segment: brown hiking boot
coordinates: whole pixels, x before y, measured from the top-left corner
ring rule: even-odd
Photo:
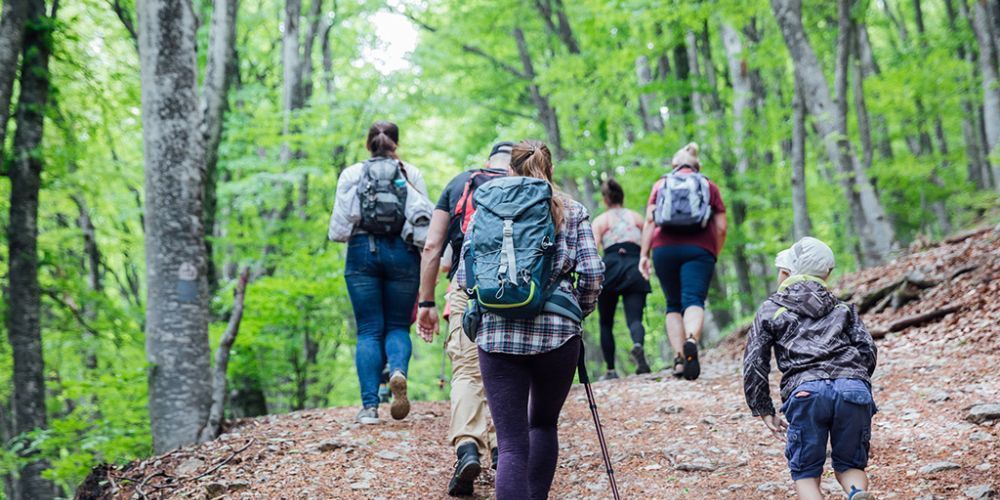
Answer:
[[[398,420],[404,419],[408,414],[410,410],[410,404],[407,397],[407,383],[406,376],[400,370],[396,370],[389,379],[389,387],[392,394],[392,402],[390,408],[390,413],[393,419]]]

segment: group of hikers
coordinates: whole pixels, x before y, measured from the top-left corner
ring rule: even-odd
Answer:
[[[653,185],[644,215],[624,208],[624,189],[612,178],[601,184],[606,210],[592,221],[586,207],[556,187],[551,152],[542,141],[496,142],[483,166],[459,173],[447,185],[434,206],[420,171],[398,157],[399,131],[394,123],[379,121],[371,126],[365,144],[372,157],[341,172],[328,234],[331,240],[348,243],[344,275],[357,323],[356,366],[363,406],[356,418],[360,424],[377,424],[383,371],[387,370],[391,417],[400,421],[408,415],[407,376],[411,348],[409,329],[415,321],[421,338],[430,343],[439,330],[439,307],[434,295],[440,273],[450,280],[442,313],[447,323],[446,353],[452,361],[450,441],[456,452],[456,465],[447,490],[451,496],[471,495],[488,454],[496,472],[495,491],[498,499],[547,498],[556,471],[558,451],[557,423],[583,353],[582,320],[596,309],[600,317],[601,347],[607,369],[602,379],[616,379],[614,330],[616,307],[621,300],[633,345],[629,352],[639,374],[651,372],[644,347],[643,313],[654,269],[667,300],[666,331],[675,354],[671,372],[677,377],[695,381],[701,373],[698,349],[704,322],[708,288],[726,238],[726,210],[719,188],[703,174],[697,144],[687,144],[672,157],[671,168]],[[822,498],[819,482],[830,440],[835,474],[851,500],[870,500],[866,469],[874,404],[869,380],[875,365],[876,348],[854,308],[837,300],[825,283],[836,262],[829,247],[815,238],[804,238],[776,256],[780,289],[762,304],[748,335],[744,364],[744,386],[748,406],[777,437],[786,441],[786,458],[800,498]],[[780,371],[784,419],[775,414],[768,381],[772,349]]]

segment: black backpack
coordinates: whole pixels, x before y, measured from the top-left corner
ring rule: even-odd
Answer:
[[[400,161],[388,158],[372,158],[364,162],[362,177],[357,190],[360,203],[361,218],[358,228],[372,235],[397,235],[401,233],[405,220],[405,211],[407,192],[405,172]]]

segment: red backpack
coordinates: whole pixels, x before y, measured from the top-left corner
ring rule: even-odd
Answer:
[[[468,226],[476,209],[473,199],[473,195],[478,188],[487,182],[507,175],[506,173],[487,169],[471,170],[460,197],[451,216],[449,227],[449,234],[453,236],[450,242],[453,252],[453,265],[451,274],[457,270],[458,257],[461,253],[461,249]]]

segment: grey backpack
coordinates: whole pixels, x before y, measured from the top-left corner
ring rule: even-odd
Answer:
[[[663,176],[663,182],[656,195],[654,214],[654,222],[663,230],[668,232],[683,233],[699,232],[707,226],[712,214],[710,203],[710,191],[708,178],[697,172],[683,175],[673,172]]]
[[[372,158],[363,163],[363,173],[357,191],[360,203],[361,218],[358,228],[370,234],[379,235],[397,235],[401,233],[405,220],[405,211],[407,192],[405,173],[400,161],[388,158]]]

